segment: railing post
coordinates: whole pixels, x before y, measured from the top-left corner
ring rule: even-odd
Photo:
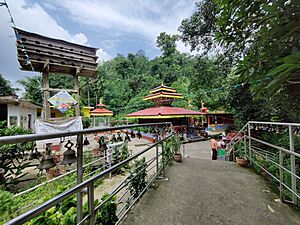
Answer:
[[[109,154],[107,158],[108,162],[108,167],[109,169],[112,165],[112,160],[113,148],[111,147],[109,147],[108,151],[108,155]],[[109,177],[111,180],[112,174],[112,173],[109,173]]]
[[[156,172],[158,176],[159,168],[159,163],[158,154],[159,156],[158,150],[159,152],[158,148],[159,148],[157,144],[156,146]],[[158,143],[159,139],[158,141],[158,132],[156,135],[156,143]]]
[[[297,188],[296,177],[294,175],[296,174],[295,157],[294,155],[290,155],[291,173],[291,178],[292,188],[293,192],[297,193]],[[295,151],[294,144],[294,137],[292,127],[292,125],[289,125],[289,135],[290,147],[290,151],[294,152]],[[297,196],[292,193],[292,200],[293,204],[297,205]]]
[[[244,140],[244,145],[245,157],[247,157],[247,147],[246,138],[245,134],[243,138]]]
[[[83,134],[78,134],[77,137],[77,184],[78,184],[82,183],[83,179]],[[78,192],[77,195],[77,223],[79,223],[82,219],[83,215],[82,206],[82,192]]]
[[[94,196],[94,183],[91,183],[88,187],[88,208],[90,217],[89,222],[90,225],[95,225],[95,213]]]
[[[251,144],[251,125],[249,121],[248,123],[248,127],[247,125],[248,129],[248,133],[249,141],[248,145],[249,153],[249,158],[252,159],[252,155]],[[249,159],[250,163],[251,165],[252,163],[251,159],[250,161]]]
[[[165,163],[166,158],[164,154],[164,143],[163,141],[161,145],[162,151],[162,168],[163,166],[162,174],[163,178],[167,177],[165,175],[165,171],[166,161]]]
[[[283,168],[282,170],[283,163],[283,159],[282,152],[283,151],[279,150],[279,161],[280,169],[279,167],[280,177],[280,199],[282,203],[284,200],[284,192],[282,182],[283,184]]]

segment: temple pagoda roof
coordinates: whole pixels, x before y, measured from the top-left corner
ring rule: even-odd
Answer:
[[[102,107],[106,108],[106,105],[101,103],[100,103],[95,106],[97,107]]]
[[[176,107],[171,106],[173,99],[179,99],[183,98],[183,95],[177,92],[175,88],[171,88],[163,85],[155,88],[150,91],[150,95],[145,96],[143,100],[150,100],[155,103],[155,107],[153,107],[135,112],[127,115],[128,118],[154,119],[173,118],[181,118],[199,116],[203,114],[197,111]]]
[[[151,90],[150,91],[151,94],[162,91],[171,92],[172,92],[176,93],[176,89],[174,88],[168,87],[162,84],[162,85],[159,86],[154,88]]]
[[[90,114],[92,116],[113,116],[113,112],[105,108],[97,108],[93,110],[92,110]]]
[[[161,106],[159,107],[154,107],[138,111],[127,115],[127,117],[132,118],[144,118],[148,119],[155,118],[177,118],[190,117],[199,116],[203,114],[200,112],[195,111],[187,109],[177,107],[165,106]]]
[[[176,89],[175,92],[171,93],[173,92],[169,92],[161,91],[153,92],[153,93],[144,97],[144,100],[149,100],[157,98],[165,97],[166,98],[183,98],[183,95],[179,93],[176,93]]]
[[[113,116],[113,112],[107,109],[105,104],[102,103],[102,99],[101,99],[99,104],[96,105],[96,109],[92,110],[90,113],[91,116]]]
[[[149,100],[153,101],[156,105],[157,106],[170,106],[172,103],[174,99],[178,99],[183,98],[183,95],[177,92],[175,88],[168,87],[162,84],[163,85],[157,86],[159,87],[153,88],[150,92],[150,94],[144,97],[144,100]]]

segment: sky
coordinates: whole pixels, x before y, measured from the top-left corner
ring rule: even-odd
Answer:
[[[24,30],[35,33],[76,43],[99,48],[97,54],[101,61],[112,59],[119,53],[125,55],[129,53],[135,53],[142,48],[147,56],[151,59],[161,54],[159,49],[155,45],[155,41],[160,32],[166,32],[170,34],[178,34],[177,30],[180,25],[182,20],[189,17],[195,9],[195,0],[96,0],[6,0],[11,12],[17,27]],[[19,87],[16,81],[27,76],[37,75],[37,72],[25,72],[20,70],[17,56],[14,33],[6,7],[2,6],[0,10],[0,72],[6,79],[10,80],[13,87]],[[189,52],[189,48],[179,41],[177,45],[178,50],[182,52]]]

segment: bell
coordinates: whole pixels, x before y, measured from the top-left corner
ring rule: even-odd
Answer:
[[[125,135],[124,143],[125,142],[127,142],[125,141],[131,142],[131,140],[127,132]]]
[[[85,139],[83,143],[84,146],[86,146],[90,144],[90,143],[87,138],[86,136]]]
[[[118,133],[117,140],[117,142],[122,142],[123,140],[121,136],[121,133]]]
[[[66,164],[70,165],[78,160],[77,159],[77,158],[74,150],[70,148],[72,148],[73,144],[74,145],[69,139],[67,143],[64,147],[68,149],[65,151],[63,155],[63,159],[61,163],[62,165],[66,165]]]
[[[142,133],[141,135],[140,131],[138,131],[137,134],[136,134],[139,139],[142,137]]]
[[[135,134],[132,130],[130,134],[131,136],[131,138],[135,138]]]
[[[56,163],[54,162],[54,158],[51,154],[51,147],[50,145],[52,144],[47,144],[46,147],[46,154],[44,155],[43,156],[38,167],[38,169],[43,170],[43,169],[47,170],[51,168],[56,166]]]
[[[106,142],[104,142],[100,145],[100,149],[102,152],[108,149],[107,144],[106,146]]]
[[[6,179],[4,175],[5,171],[3,168],[0,168],[0,184],[4,184],[6,181]]]
[[[115,136],[115,134],[113,134],[111,139],[109,140],[113,143],[118,141],[117,140]]]
[[[29,156],[29,160],[38,159],[42,157],[42,155],[37,149],[36,144],[34,144],[33,147],[34,147]]]

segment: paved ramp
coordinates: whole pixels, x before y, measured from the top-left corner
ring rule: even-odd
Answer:
[[[239,167],[235,164],[230,162],[214,161],[210,160],[210,153],[209,142],[199,142],[186,145],[186,157],[182,163],[175,163],[167,169],[167,173],[168,181],[159,181],[157,187],[147,191],[138,204],[133,208],[124,221],[122,225],[212,225],[216,224],[233,225],[265,225],[269,224],[276,225],[287,225],[300,224],[300,212],[284,204],[274,201],[278,196],[272,192],[264,178],[249,169]]]

